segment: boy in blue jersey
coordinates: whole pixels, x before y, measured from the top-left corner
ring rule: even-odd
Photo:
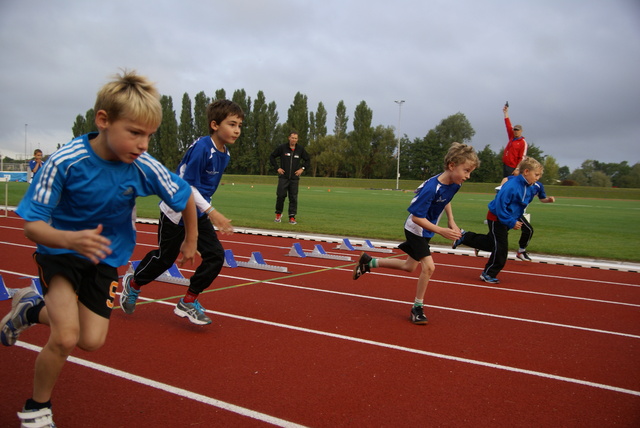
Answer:
[[[201,137],[192,144],[180,162],[177,171],[180,176],[191,185],[198,209],[198,240],[197,245],[202,261],[191,278],[189,288],[174,310],[175,315],[186,317],[193,323],[199,325],[211,324],[211,320],[198,300],[199,294],[211,285],[222,269],[224,262],[224,250],[214,230],[213,224],[224,234],[233,234],[232,222],[210,205],[211,199],[219,184],[230,157],[227,145],[234,144],[240,135],[244,114],[240,106],[230,100],[218,100],[207,106],[207,118],[209,125],[210,135]],[[137,300],[142,286],[154,280],[172,266],[179,250],[178,244],[185,231],[180,215],[162,202],[158,233],[159,248],[148,253],[138,265],[134,272],[127,272],[123,279],[123,291],[120,298],[121,307],[125,313],[130,314],[134,312]]]
[[[519,241],[519,247],[516,253],[516,258],[517,258],[523,261],[532,261],[526,250],[531,240],[534,233],[534,228],[527,219],[526,214],[522,214],[524,215],[519,219],[522,223],[521,234]],[[551,203],[555,202],[555,198],[552,196],[547,196],[543,183],[539,181],[529,187],[528,190],[532,193],[531,197],[532,201],[537,195],[541,203]],[[503,178],[500,188],[503,184],[519,175],[519,170],[517,169],[513,171],[513,175]],[[540,172],[544,175],[544,169]]]
[[[36,177],[40,170],[43,164],[42,158],[43,153],[41,149],[34,150],[34,154],[33,158],[29,162],[29,169],[33,175],[29,181],[30,183],[36,180]]]
[[[18,206],[17,212],[25,221],[24,234],[38,245],[34,257],[43,287],[44,300],[31,289],[20,289],[13,297],[12,310],[1,322],[1,342],[7,346],[13,345],[22,331],[35,323],[50,325],[50,338],[36,359],[33,394],[18,415],[24,426],[53,426],[50,398],[57,379],[67,358],[75,347],[88,351],[97,350],[104,344],[118,284],[117,268],[127,263],[135,245],[135,200],[137,196],[157,195],[172,208],[183,213],[188,232],[181,245],[182,261],[194,260],[196,252],[197,233],[195,204],[189,185],[146,153],[149,141],[163,118],[158,90],[146,78],[126,70],[98,92],[94,110],[98,132],[81,136],[63,146],[50,157]]]
[[[488,205],[487,222],[489,233],[485,235],[469,231],[463,233],[461,237],[454,242],[452,246],[454,249],[463,244],[479,250],[487,251],[491,253],[483,271],[480,276],[480,280],[497,285],[500,281],[497,278],[498,273],[503,269],[506,263],[508,252],[508,233],[509,229],[520,230],[523,224],[521,220],[525,209],[533,199],[535,195],[532,188],[542,175],[542,166],[536,159],[529,157],[520,162],[518,167],[520,174],[505,182],[494,198]]]
[[[451,205],[452,200],[464,181],[470,178],[471,172],[479,166],[480,162],[472,146],[454,142],[446,154],[444,161],[444,172],[432,177],[420,185],[408,209],[410,214],[406,220],[404,229],[406,241],[398,246],[409,256],[405,260],[374,258],[363,252],[353,271],[354,281],[373,268],[389,268],[412,272],[421,265],[421,271],[418,281],[415,300],[411,312],[410,319],[414,324],[423,325],[429,323],[423,311],[423,301],[429,281],[435,270],[435,266],[430,250],[429,241],[436,233],[450,240],[460,239],[462,233],[454,221]],[[444,211],[448,218],[448,227],[441,227],[437,225]]]

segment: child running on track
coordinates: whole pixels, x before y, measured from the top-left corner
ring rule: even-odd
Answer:
[[[410,317],[411,321],[415,324],[423,325],[429,323],[423,311],[423,301],[429,281],[435,270],[435,265],[431,255],[429,243],[431,238],[437,233],[447,239],[454,241],[462,237],[462,232],[455,223],[451,206],[451,201],[461,186],[463,182],[470,178],[471,172],[479,166],[480,162],[477,155],[472,146],[454,142],[445,157],[444,162],[444,172],[432,177],[420,185],[408,209],[410,214],[406,220],[404,230],[406,241],[399,245],[399,248],[409,255],[406,260],[373,258],[363,251],[353,271],[354,281],[373,268],[388,268],[412,272],[420,265],[421,271],[417,284],[416,295]],[[444,210],[448,218],[448,227],[439,227],[438,222]]]
[[[510,229],[520,230],[523,224],[521,219],[525,209],[536,195],[534,186],[542,175],[542,166],[536,159],[529,157],[521,161],[518,167],[520,174],[506,181],[493,199],[488,205],[487,222],[489,233],[485,235],[469,231],[463,232],[462,236],[453,243],[452,248],[457,248],[461,243],[476,249],[491,252],[484,269],[480,276],[480,280],[493,284],[499,284],[497,276],[506,264],[508,252],[508,233]]]
[[[17,212],[26,222],[24,227],[25,235],[38,245],[34,257],[43,287],[44,300],[32,289],[22,289],[14,293],[11,312],[2,320],[0,338],[3,345],[12,346],[21,332],[33,324],[40,323],[51,326],[49,339],[36,358],[33,394],[18,414],[23,426],[54,427],[50,400],[54,386],[67,358],[76,346],[84,351],[95,351],[105,343],[118,283],[118,267],[128,262],[136,243],[134,202],[138,196],[157,195],[172,208],[183,213],[188,229],[181,247],[182,261],[193,261],[196,253],[197,231],[195,202],[189,185],[146,153],[150,138],[162,121],[162,110],[158,91],[148,80],[132,71],[125,71],[98,91],[94,112],[98,131],[78,137],[62,147],[50,157],[18,206]]]
[[[516,258],[517,258],[523,261],[532,261],[526,250],[534,234],[534,228],[527,219],[526,214],[524,213],[519,219],[522,223],[521,234],[519,241],[519,247],[516,253]],[[541,203],[551,203],[555,202],[555,197],[551,196],[547,196],[543,183],[538,181],[529,188],[533,197],[538,196]],[[513,171],[513,175],[503,178],[500,187],[506,183],[507,181],[512,179],[519,175],[519,170],[517,169]],[[541,174],[544,174],[544,170],[542,167]]]
[[[174,309],[174,313],[181,317],[187,317],[193,324],[206,325],[212,322],[197,298],[216,279],[224,264],[224,250],[214,230],[213,224],[224,234],[233,234],[232,222],[210,205],[212,197],[219,185],[224,171],[230,160],[230,156],[227,146],[233,144],[240,136],[244,113],[239,105],[229,100],[218,100],[207,106],[207,118],[209,125],[210,135],[204,136],[195,141],[186,152],[178,167],[177,172],[192,188],[198,210],[198,238],[197,245],[202,261],[191,278],[187,292]],[[127,272],[123,279],[123,290],[120,297],[121,307],[125,313],[130,314],[134,312],[137,300],[142,286],[154,280],[173,265],[179,250],[179,243],[185,231],[180,214],[171,209],[167,204],[161,203],[158,233],[159,248],[148,253],[138,265],[134,272]]]

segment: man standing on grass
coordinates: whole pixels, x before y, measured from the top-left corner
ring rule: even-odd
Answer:
[[[277,197],[275,209],[275,222],[280,223],[285,199],[289,196],[289,224],[296,224],[297,205],[300,176],[309,165],[310,158],[305,149],[297,144],[299,137],[297,131],[293,130],[289,133],[288,142],[277,147],[270,156],[270,162],[274,169],[276,169],[279,176],[277,191]],[[280,165],[276,162],[279,157]]]

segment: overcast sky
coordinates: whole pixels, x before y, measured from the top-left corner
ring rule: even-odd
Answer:
[[[373,125],[393,126],[412,139],[423,137],[445,117],[462,111],[477,132],[471,142],[479,151],[488,144],[497,153],[507,142],[501,106],[508,100],[513,123],[523,124],[525,139],[573,170],[588,158],[606,162],[640,162],[640,1],[636,0],[411,0],[232,0],[131,0],[87,1],[0,0],[0,155],[31,155],[36,147],[48,154],[59,144],[69,142],[75,117],[93,107],[97,90],[121,68],[135,69],[157,83],[161,94],[172,96],[178,114],[185,91],[193,98],[200,90],[211,96],[222,87],[230,97],[235,89],[244,89],[253,100],[262,89],[268,102],[276,101],[282,123],[297,91],[307,96],[309,111],[315,111],[319,102],[325,103],[331,133],[337,104],[345,101],[351,130],[355,107],[364,100],[373,112]],[[400,111],[397,100],[405,100]]]

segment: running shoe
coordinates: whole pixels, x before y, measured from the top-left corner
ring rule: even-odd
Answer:
[[[492,277],[484,272],[482,274],[481,272],[480,278],[482,281],[493,284],[498,284],[501,282],[496,278]]]
[[[358,262],[354,268],[353,273],[353,280],[357,280],[361,276],[370,271],[370,267],[368,264],[372,259],[372,257],[366,253],[362,252],[358,261]]]
[[[25,410],[23,407],[23,411],[17,413],[17,414],[21,422],[21,427],[24,428],[36,427],[39,428],[56,428],[56,425],[53,420],[52,412],[51,408],[47,408],[32,410]]]
[[[290,217],[289,219],[289,223],[293,225],[296,225],[297,223],[295,217]]]
[[[467,232],[462,229],[461,230],[461,237],[454,241],[453,240],[452,249],[456,249],[459,245],[461,245],[464,239],[466,233]]]
[[[174,310],[174,313],[180,317],[188,317],[189,321],[195,324],[200,325],[204,325],[211,324],[212,320],[205,314],[205,310],[200,304],[197,300],[191,303],[185,303],[183,299],[181,299]]]
[[[274,221],[274,222],[278,223],[282,222],[281,221],[282,214],[276,214]]]
[[[22,331],[34,324],[29,323],[27,319],[27,310],[41,303],[44,299],[36,292],[30,288],[25,288],[17,291],[12,298],[12,310],[1,320],[0,325],[1,329],[0,334],[0,340],[4,346],[10,346],[14,345]]]
[[[521,260],[524,261],[532,261],[530,257],[528,255],[526,251],[521,251],[523,252],[518,251],[516,254],[516,257]]]
[[[141,290],[137,290],[133,288],[130,284],[133,277],[133,272],[129,271],[123,277],[123,289],[120,295],[120,304],[123,311],[127,314],[132,314],[135,310],[137,300]]]
[[[423,306],[413,306],[411,310],[411,319],[412,323],[419,325],[424,325],[428,323],[428,320],[423,311]]]

